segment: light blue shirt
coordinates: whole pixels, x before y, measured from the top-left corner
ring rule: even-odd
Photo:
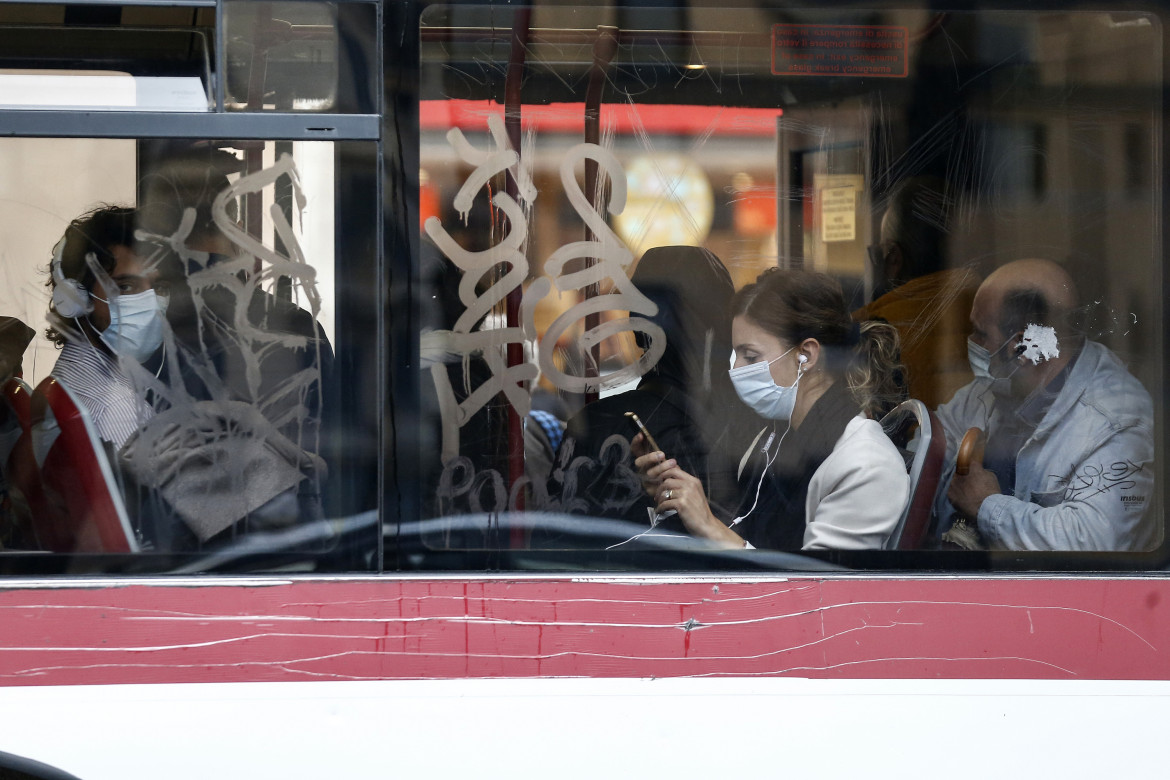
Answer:
[[[1136,551],[1153,549],[1160,541],[1155,512],[1149,507],[1154,497],[1153,405],[1149,394],[1112,351],[1098,343],[1087,340],[1062,389],[1017,455],[1013,495],[991,495],[981,503],[977,519],[980,535],[991,549],[1028,550]],[[943,529],[949,526],[955,510],[946,498],[959,442],[970,426],[995,431],[1003,411],[997,407],[989,379],[977,378],[936,411],[947,437],[947,459],[935,506]]]

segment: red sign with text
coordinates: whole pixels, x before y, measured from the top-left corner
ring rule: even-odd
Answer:
[[[874,77],[899,78],[908,76],[907,28],[895,26],[865,25],[825,25],[775,24],[772,29],[772,73],[776,75],[815,76]]]

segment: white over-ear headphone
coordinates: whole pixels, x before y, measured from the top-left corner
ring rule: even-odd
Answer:
[[[60,316],[71,319],[87,315],[93,310],[93,304],[88,293],[79,280],[64,277],[62,266],[62,260],[67,238],[63,236],[54,247],[54,254],[51,266],[51,270],[54,281],[52,300],[53,307]]]

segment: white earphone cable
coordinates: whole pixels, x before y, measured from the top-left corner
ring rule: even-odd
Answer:
[[[752,506],[744,515],[734,518],[731,523],[732,528],[740,523],[754,512],[757,506],[763,483],[768,471],[778,455],[784,439],[791,428],[791,418],[789,418],[787,427],[781,436],[775,454],[770,454],[770,447],[775,436],[775,430],[771,433],[761,451],[765,454],[766,462],[758,482]],[[796,385],[798,385],[804,371],[803,367],[808,358],[803,354],[798,354],[799,365]]]

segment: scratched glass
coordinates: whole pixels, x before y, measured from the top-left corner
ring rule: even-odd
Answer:
[[[823,566],[966,569],[1145,565],[1164,539],[1155,434],[1162,391],[1160,176],[1162,21],[1146,13],[940,13],[912,7],[869,12],[787,8],[489,7],[460,4],[425,8],[419,29],[419,285],[423,306],[417,326],[421,372],[408,391],[421,397],[420,438],[401,448],[396,472],[418,487],[418,516],[388,517],[386,565],[510,568],[803,568]],[[636,411],[661,450],[696,478],[712,516],[731,525],[746,511],[792,518],[768,485],[798,483],[771,464],[804,457],[800,436],[744,410],[724,378],[731,356],[725,293],[710,271],[714,261],[737,291],[774,266],[826,274],[838,283],[854,320],[885,320],[898,331],[901,369],[882,410],[907,397],[923,403],[889,419],[885,433],[905,464],[910,490],[844,470],[855,497],[821,487],[828,472],[803,463],[810,497],[803,527],[781,547],[713,554],[693,507],[672,518],[664,486],[646,487],[634,464],[636,426],[624,412]],[[991,357],[999,381],[974,379],[967,346],[988,324],[972,313],[976,291],[990,277],[981,300],[994,300],[993,334],[1012,347]],[[968,474],[953,476],[960,439],[973,426],[989,435],[985,453]],[[924,443],[927,422],[944,434],[934,449]]]
[[[0,426],[0,571],[367,571],[994,570],[1150,569],[1164,561],[1161,454],[1164,450],[1163,19],[1153,11],[939,12],[918,5],[868,10],[706,2],[642,6],[323,2],[228,2],[206,7],[0,5],[0,189],[0,312],[7,382]],[[840,290],[833,321],[779,331],[759,312],[735,324],[733,295],[773,268],[821,274]],[[741,401],[731,374],[769,362],[760,391],[797,384],[792,421],[764,419]],[[896,330],[899,345],[869,373],[888,382],[874,391],[846,370],[856,343],[871,347]],[[678,470],[641,474],[633,458],[652,449],[675,461]],[[813,293],[785,302],[778,290],[768,311],[794,313]]]
[[[3,547],[17,570],[49,551],[71,571],[201,570],[208,567],[364,568],[378,537],[373,519],[366,519],[361,551],[351,553],[341,542],[377,500],[366,494],[377,459],[352,457],[377,448],[363,441],[376,426],[355,402],[353,372],[364,378],[377,370],[369,358],[374,331],[362,313],[377,310],[371,295],[372,186],[364,172],[371,163],[371,143],[4,138],[0,150],[6,170],[25,169],[47,180],[69,180],[70,187],[35,188],[27,178],[5,178],[5,196],[13,205],[0,219],[7,254],[3,299],[5,319],[6,429]]]
[[[373,3],[293,2],[254,3],[249,0],[229,0],[223,3],[223,35],[225,68],[224,105],[228,111],[280,111],[346,113],[375,113],[376,97],[371,69],[376,66],[376,7]]]

